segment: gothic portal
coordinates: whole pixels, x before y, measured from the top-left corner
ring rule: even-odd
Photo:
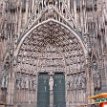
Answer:
[[[3,105],[3,107],[80,107],[89,106],[94,103],[89,97],[95,94],[103,92],[107,92],[107,42],[107,4],[106,0],[43,0],[0,0],[0,107]]]

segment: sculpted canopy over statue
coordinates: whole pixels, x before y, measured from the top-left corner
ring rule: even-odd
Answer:
[[[48,4],[54,4],[55,1],[53,0],[47,0],[48,2]]]

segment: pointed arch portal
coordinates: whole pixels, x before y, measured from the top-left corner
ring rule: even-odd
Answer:
[[[38,105],[38,98],[42,97],[37,94],[43,92],[43,90],[39,90],[43,88],[49,87],[47,83],[48,81],[49,83],[49,78],[52,76],[54,78],[54,82],[56,81],[53,86],[55,91],[53,96],[56,97],[52,103],[55,105],[55,103],[58,107],[61,105],[58,101],[56,101],[57,97],[58,97],[56,93],[57,93],[58,89],[60,92],[60,87],[54,87],[57,85],[59,86],[58,83],[63,87],[61,91],[63,95],[59,92],[59,96],[63,96],[61,101],[66,101],[62,103],[63,104],[67,103],[66,104],[66,106],[73,107],[76,105],[85,103],[86,101],[86,74],[84,69],[85,69],[87,50],[80,37],[74,30],[63,23],[60,22],[53,19],[49,19],[45,21],[44,21],[39,24],[34,26],[21,38],[16,50],[14,54],[15,58],[17,58],[17,62],[18,62],[16,70],[16,82],[15,89],[16,87],[15,96],[15,100],[17,103],[26,104],[27,101],[29,103],[27,104],[32,104],[32,106],[36,107],[35,104]],[[51,95],[46,91],[48,93],[40,94],[41,95],[45,95],[48,99],[50,98],[46,95]],[[43,87],[40,88],[39,82]],[[41,81],[45,81],[42,84]],[[64,84],[60,84],[60,80],[62,83]],[[42,103],[41,106],[39,107],[42,107]],[[45,102],[47,102],[46,99]],[[41,75],[39,74],[42,73]],[[42,79],[40,78],[43,77]]]

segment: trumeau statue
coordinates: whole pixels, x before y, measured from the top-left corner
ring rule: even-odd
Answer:
[[[53,90],[54,82],[53,77],[51,75],[49,81],[50,90],[52,91]]]

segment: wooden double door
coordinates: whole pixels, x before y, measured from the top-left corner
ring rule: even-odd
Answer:
[[[50,86],[49,82],[50,80],[50,76],[49,74],[45,72],[46,73],[39,73],[38,77],[38,81],[37,94],[37,107],[50,107],[50,105],[53,107],[66,107],[65,92],[65,76],[63,72],[58,73],[60,72],[53,73],[55,74],[52,76],[53,78],[53,90],[50,90]],[[50,101],[51,95],[53,98],[53,104],[49,104],[52,102]],[[52,96],[50,92],[51,91],[54,91],[52,92],[53,94]]]

